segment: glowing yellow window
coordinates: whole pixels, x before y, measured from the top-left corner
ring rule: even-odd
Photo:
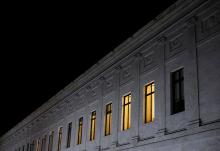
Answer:
[[[82,116],[79,120],[78,133],[77,143],[78,145],[82,143],[82,132],[83,128],[82,130],[83,126],[83,118]]]
[[[90,128],[90,141],[96,140],[95,139],[95,134],[96,120],[96,111],[93,111],[91,115],[91,119]]]
[[[126,130],[130,128],[131,122],[130,123],[131,111],[131,94],[127,94],[129,95],[124,96],[122,102],[122,119],[121,117],[122,121],[122,130]]]
[[[150,83],[145,86],[145,92],[144,107],[144,123],[148,123],[154,121],[155,115],[155,86],[154,82]]]
[[[105,136],[112,134],[111,133],[112,118],[112,103],[110,103],[106,105],[105,120]]]

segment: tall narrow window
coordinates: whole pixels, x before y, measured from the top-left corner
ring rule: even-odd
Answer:
[[[36,151],[40,151],[40,137],[37,141]]]
[[[71,139],[72,123],[72,122],[68,124],[67,138],[67,143],[66,147],[69,148],[70,147]]]
[[[49,136],[48,150],[48,151],[52,151],[53,149],[53,142],[54,132],[53,130]]]
[[[91,113],[91,117],[90,130],[90,141],[96,140],[95,139],[95,134],[96,120],[96,111],[94,111]]]
[[[42,137],[41,150],[41,151],[45,151],[46,145],[46,136],[47,138],[46,134],[43,139]]]
[[[155,86],[154,82],[150,83],[145,86],[145,91],[144,106],[144,123],[148,123],[154,121],[155,113]]]
[[[105,136],[112,134],[111,133],[112,118],[112,103],[110,103],[106,105],[105,118]]]
[[[29,151],[29,143],[27,143],[26,151]]]
[[[30,151],[34,151],[34,141],[32,141],[32,143],[30,145]]]
[[[78,133],[77,144],[81,144],[82,142],[82,138],[83,124],[83,118],[82,116],[79,120]]]
[[[58,144],[57,151],[59,151],[61,150],[62,136],[62,127],[60,127],[58,133],[58,142],[57,146]]]
[[[129,94],[123,97],[122,106],[122,130],[126,130],[130,128],[130,124],[131,110],[131,94]]]
[[[185,110],[184,99],[184,73],[183,69],[184,68],[180,69],[172,73],[171,74],[171,81],[172,85],[171,89],[172,87],[171,94],[171,114],[175,114],[179,112],[181,112]]]

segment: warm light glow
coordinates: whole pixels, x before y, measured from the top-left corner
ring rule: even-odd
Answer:
[[[105,123],[105,136],[110,135],[111,134],[111,130],[112,118],[112,103],[108,104],[107,103],[106,108]]]
[[[83,118],[82,116],[79,120],[78,134],[77,144],[81,144],[82,142],[82,134],[83,122]]]
[[[121,116],[122,124],[122,130],[126,130],[130,128],[131,123],[130,119],[131,115],[131,94],[127,94],[129,95],[124,96],[122,102],[122,118]]]
[[[90,128],[91,126],[90,133],[90,141],[95,140],[95,131],[96,117],[96,111],[93,111],[91,115],[91,124]]]
[[[155,115],[155,87],[154,83],[150,83],[151,84],[147,84],[145,87],[145,93],[144,108],[144,123],[148,123],[154,121]]]

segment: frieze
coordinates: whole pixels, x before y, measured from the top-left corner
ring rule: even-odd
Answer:
[[[220,2],[218,2],[210,8],[205,10],[199,14],[197,14],[198,19],[197,26],[197,40],[199,41],[204,39],[210,35],[217,33],[219,30],[220,32]]]

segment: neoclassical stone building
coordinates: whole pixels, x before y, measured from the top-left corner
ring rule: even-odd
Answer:
[[[220,151],[220,145],[220,43],[220,0],[179,0],[124,42],[66,87],[0,138],[0,151],[7,151],[117,151],[125,150],[134,151]]]

